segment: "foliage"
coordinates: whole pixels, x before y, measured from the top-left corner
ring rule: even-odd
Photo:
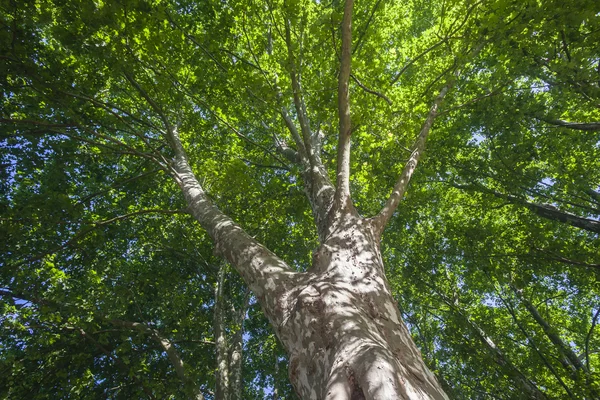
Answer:
[[[217,205],[260,241],[299,270],[307,269],[318,241],[298,169],[279,150],[293,142],[279,112],[284,106],[295,120],[290,70],[296,68],[312,129],[323,133],[323,163],[335,174],[341,2],[283,1],[93,0],[0,0],[0,189],[1,398],[183,398],[188,395],[164,352],[148,334],[113,324],[114,319],[144,323],[174,343],[191,377],[210,399],[214,384],[213,308],[219,262],[206,235],[186,212],[181,193],[164,168],[172,155],[164,140],[160,110],[177,124],[193,167]],[[382,243],[389,281],[426,361],[454,399],[517,398],[523,393],[511,375],[516,369],[551,398],[594,398],[600,391],[599,277],[600,259],[597,224],[600,213],[600,18],[594,1],[441,1],[357,1],[354,10],[351,100],[353,139],[351,190],[360,214],[373,215],[381,206],[400,172],[436,94],[445,83],[454,82],[430,136],[426,155]],[[285,356],[253,298],[244,325],[244,398],[263,398],[276,389],[279,397],[295,398],[287,379]],[[586,368],[574,370],[526,306],[528,300]],[[240,309],[246,288],[233,272],[226,279],[227,305]],[[501,362],[481,337],[482,330],[511,364]],[[226,332],[231,335],[240,328],[230,315]],[[291,55],[286,42],[285,22],[291,25]],[[475,60],[465,55],[479,44],[483,46]]]

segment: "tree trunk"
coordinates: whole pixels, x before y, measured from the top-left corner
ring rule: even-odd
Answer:
[[[567,365],[575,371],[581,370],[585,373],[587,373],[587,369],[580,359],[570,347],[565,343],[563,341],[558,334],[541,315],[533,304],[523,295],[522,290],[518,289],[511,284],[510,286],[517,297],[529,312],[534,319],[542,328],[547,337],[555,346],[562,358],[563,365]]]
[[[223,285],[226,265],[221,263],[218,274],[217,284],[215,290],[215,302],[214,325],[214,336],[216,347],[217,363],[215,395],[215,400],[229,400],[229,374],[228,351],[223,313],[224,302],[223,293]]]
[[[292,300],[280,312],[285,314],[282,325],[275,328],[290,356],[289,373],[291,381],[300,397],[307,400],[380,399],[447,399],[437,380],[424,364],[420,354],[402,320],[386,279],[378,245],[379,239],[374,235],[371,221],[350,213],[343,216],[314,255],[312,268],[306,275],[303,283],[293,289]]]
[[[507,375],[515,384],[519,388],[531,399],[540,400],[546,400],[547,396],[526,376],[512,362],[479,325],[474,322],[470,317],[457,307],[457,302],[454,302],[434,288],[432,288],[455,313],[465,320],[467,324],[487,350],[497,365],[501,368],[503,373]]]
[[[243,357],[243,345],[244,323],[250,298],[250,292],[246,289],[246,295],[240,308],[237,312],[237,317],[235,323],[237,330],[231,335],[229,359],[229,369],[231,385],[230,390],[230,400],[243,400],[243,381],[242,377]],[[234,314],[237,310],[232,310]]]

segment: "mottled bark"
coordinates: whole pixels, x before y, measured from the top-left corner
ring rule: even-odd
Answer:
[[[371,220],[364,219],[353,213],[342,214],[332,227],[326,240],[315,253],[312,268],[305,276],[304,282],[293,290],[293,298],[285,312],[284,324],[276,328],[278,335],[290,355],[289,375],[293,385],[301,399],[447,399],[435,377],[424,364],[420,354],[402,320],[386,279],[378,245]]]
[[[213,205],[203,192],[186,161],[183,157],[177,164],[178,178],[192,213],[214,238],[215,245],[236,268],[250,286],[290,356],[290,378],[301,399],[363,399],[373,400],[402,399],[448,399],[435,378],[427,368],[402,319],[386,279],[379,249],[379,240],[371,220],[362,218],[351,210],[340,210],[330,219],[325,240],[315,254],[312,268],[306,273],[294,272],[282,261],[249,236]]]
[[[332,184],[320,157],[320,132],[312,132],[302,94],[299,70],[295,63],[289,21],[286,21],[286,37],[294,102],[300,133],[284,107],[281,114],[296,144],[297,154],[288,151],[288,160],[299,160],[307,196],[311,205],[321,245],[314,254],[312,269],[306,272],[296,272],[249,235],[216,207],[204,192],[189,164],[177,131],[163,118],[169,143],[176,155],[172,163],[172,174],[182,190],[190,212],[214,240],[216,252],[224,257],[235,267],[254,294],[290,357],[289,374],[298,395],[305,400],[335,400],[448,399],[432,373],[428,370],[401,317],[387,281],[379,249],[379,238],[386,223],[403,195],[396,190],[384,212],[385,218],[366,219],[359,216],[354,209],[349,188],[351,127],[350,123],[349,82],[351,50],[351,23],[352,1],[346,0],[342,25],[342,59],[339,82],[339,110],[340,124],[336,188]],[[444,88],[423,128],[430,129],[438,107],[448,87]],[[420,136],[419,152],[423,150],[426,134]],[[410,177],[403,180],[404,189]]]

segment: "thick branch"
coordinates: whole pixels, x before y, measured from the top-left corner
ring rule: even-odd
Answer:
[[[299,79],[299,75],[294,56],[291,39],[291,30],[289,20],[286,20],[286,43],[288,51],[288,55],[290,66],[290,77],[292,85],[294,103],[300,125],[304,146],[309,160],[312,160],[313,156],[312,134],[306,112],[306,108],[302,97]]]
[[[552,119],[544,117],[538,117],[536,118],[547,123],[553,125],[575,130],[588,131],[600,131],[600,122],[590,122],[586,123],[580,122],[570,122],[558,119]]]
[[[287,111],[284,107],[281,107],[280,113],[284,121],[286,126],[290,132],[299,150],[299,155],[303,163],[309,164],[307,157],[307,152],[302,138],[298,132],[296,126]]]
[[[382,209],[374,219],[374,224],[380,235],[396,209],[406,190],[423,151],[424,151],[426,141],[434,121],[437,115],[438,109],[449,89],[449,85],[446,85],[440,92],[436,98],[431,108],[418,137],[414,144],[412,153],[395,185],[391,195]]]
[[[320,151],[319,132],[313,133],[310,128],[305,105],[301,95],[301,88],[293,54],[289,21],[286,21],[286,41],[290,66],[290,75],[296,111],[300,125],[302,137],[298,132],[295,125],[284,107],[280,111],[286,125],[297,144],[303,167],[302,173],[306,192],[312,208],[320,239],[324,238],[327,223],[327,216],[332,204],[335,191],[320,157]]]
[[[593,232],[600,233],[600,222],[582,217],[576,215],[559,209],[551,205],[533,203],[516,196],[508,194],[504,194],[480,185],[467,185],[469,186],[453,185],[456,187],[462,189],[473,189],[481,192],[488,193],[505,200],[511,203],[527,207],[531,211],[541,217],[551,220],[562,222],[578,228]]]
[[[339,126],[338,148],[337,159],[337,180],[335,202],[337,207],[345,206],[350,200],[349,180],[350,170],[351,123],[350,114],[349,82],[351,66],[351,56],[352,34],[351,26],[352,20],[352,16],[353,0],[346,0],[345,4],[341,30],[342,36],[341,63],[338,84],[338,104]]]
[[[290,289],[294,287],[294,282],[299,275],[283,261],[247,233],[228,216],[221,212],[212,202],[202,188],[189,163],[187,156],[176,127],[172,125],[161,108],[135,80],[130,74],[125,76],[159,116],[164,123],[166,138],[175,155],[171,164],[172,174],[183,193],[190,213],[210,235],[215,245],[215,252],[228,260],[237,270],[253,292],[261,304],[266,315],[274,326],[281,326],[288,316],[276,311],[282,308],[281,302],[285,302]]]
[[[189,165],[184,149],[177,131],[173,130],[169,134],[170,138],[169,142],[174,144],[173,150],[176,154],[173,167],[175,171],[175,178],[182,190],[190,212],[211,237],[215,244],[215,252],[223,256],[236,268],[262,305],[266,315],[274,326],[281,326],[285,317],[276,311],[287,293],[294,285],[294,281],[298,274],[294,271],[282,260],[248,234],[229,217],[220,211],[207,196]]]

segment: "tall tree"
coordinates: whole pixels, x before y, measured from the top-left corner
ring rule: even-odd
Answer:
[[[600,23],[592,1],[576,6],[533,2],[386,2],[236,1],[137,1],[113,2],[33,0],[2,5],[2,228],[7,239],[3,245],[2,292],[7,349],[2,362],[12,371],[7,396],[66,396],[71,386],[83,396],[203,397],[214,386],[216,398],[240,398],[243,313],[227,320],[225,309],[246,310],[244,290],[214,267],[211,251],[234,266],[267,318],[287,356],[290,382],[301,399],[445,399],[459,389],[461,363],[435,362],[442,339],[418,338],[431,352],[424,359],[409,333],[421,326],[404,323],[396,300],[436,305],[455,330],[442,347],[446,351],[457,346],[453,336],[465,332],[498,367],[485,375],[508,374],[517,390],[532,398],[552,398],[552,389],[583,398],[592,394],[598,359],[589,345],[595,343],[598,250],[599,104],[597,41]],[[510,302],[497,311],[489,299],[498,299],[494,278],[561,291],[560,278],[584,293],[568,304],[584,306],[585,321],[573,328],[573,350],[546,319],[530,301],[525,307],[538,323],[537,329],[585,372],[586,387],[579,391],[554,367],[550,356],[527,368],[508,341],[525,334],[528,348],[541,354],[544,344],[525,329]],[[94,348],[65,375],[47,376],[70,360],[63,348]],[[149,372],[154,364],[164,364],[174,377],[167,386]],[[35,370],[41,391],[14,380],[23,371]],[[518,329],[493,338],[495,321],[518,321]],[[425,328],[437,326],[428,309],[420,314]],[[214,360],[203,347],[185,345],[186,341],[214,346]],[[431,157],[420,168],[427,141]],[[115,375],[124,377],[122,385],[109,386]],[[585,348],[585,366],[577,351]]]

